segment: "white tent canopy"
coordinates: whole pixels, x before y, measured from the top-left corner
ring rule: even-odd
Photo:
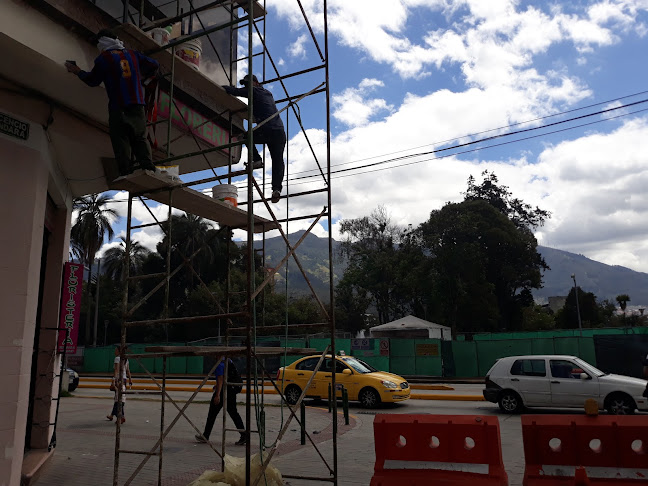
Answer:
[[[399,337],[400,334],[403,337],[424,337],[448,340],[452,340],[451,328],[415,317],[411,315],[409,315],[394,321],[370,328],[369,331],[371,337]],[[427,332],[427,336],[423,335]]]

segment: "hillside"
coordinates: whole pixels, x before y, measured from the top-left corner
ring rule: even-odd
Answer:
[[[581,255],[546,247],[539,246],[538,249],[551,269],[543,275],[544,287],[533,292],[537,301],[546,301],[549,296],[566,296],[573,285],[571,274],[575,274],[578,285],[585,291],[592,292],[601,300],[606,298],[613,301],[618,294],[628,294],[631,298],[631,307],[648,305],[648,274],[634,271],[625,267],[608,265],[587,258]],[[297,254],[315,289],[323,300],[328,301],[328,239],[309,234],[298,250]],[[282,237],[266,239],[266,253],[269,266],[277,264],[287,252]],[[294,295],[306,294],[310,292],[298,268],[292,259],[289,268],[289,294]],[[333,245],[335,282],[344,274],[345,263],[338,257],[339,242],[334,240]],[[290,235],[291,244],[297,242],[304,232],[300,231]],[[283,271],[277,282],[277,290],[281,290],[284,284]]]
[[[648,305],[648,274],[632,270],[625,267],[608,265],[587,258],[582,255],[551,248],[539,246],[538,249],[552,270],[545,272],[543,279],[544,284],[543,288],[534,291],[534,297],[545,299],[550,296],[566,296],[573,285],[571,275],[575,274],[577,283],[584,291],[593,293],[601,300],[606,298],[613,301],[617,295],[626,294],[631,297],[631,307]]]

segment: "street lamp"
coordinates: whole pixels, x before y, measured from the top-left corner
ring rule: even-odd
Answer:
[[[575,294],[577,311],[578,322],[579,330],[582,337],[582,327],[580,311],[579,306],[579,302],[578,289],[575,277],[575,274],[571,274],[571,278],[573,279],[574,285]]]

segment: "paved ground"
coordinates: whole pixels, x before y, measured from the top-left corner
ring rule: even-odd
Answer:
[[[57,450],[48,467],[41,476],[37,484],[79,486],[112,484],[114,448],[114,424],[104,419],[112,405],[112,394],[107,390],[78,390],[74,397],[62,399],[59,421]],[[368,485],[372,474],[374,461],[373,420],[375,413],[418,413],[499,415],[504,460],[511,486],[521,485],[524,464],[521,433],[520,416],[501,415],[496,405],[484,402],[411,400],[402,404],[386,407],[376,411],[365,410],[355,405],[351,406],[351,424],[345,427],[340,416],[340,434],[338,438],[339,484],[345,486]],[[195,432],[185,419],[180,419],[165,441],[163,486],[185,486],[194,479],[205,469],[219,467],[218,458],[208,445],[196,443],[193,438]],[[142,450],[152,447],[159,436],[159,401],[129,397],[126,404],[127,421],[122,432],[124,448]],[[293,421],[276,454],[274,462],[283,474],[315,476],[328,476],[328,470],[311,445],[299,445],[299,426]],[[307,410],[307,429],[329,463],[332,455],[331,432],[331,417],[324,406],[310,406]],[[281,412],[277,396],[265,396],[268,440],[274,440],[281,425]],[[139,485],[156,485],[158,458],[153,458],[132,484]],[[207,396],[200,395],[201,403],[192,404],[188,409],[188,415],[201,429],[208,411]],[[130,475],[143,456],[124,455],[120,472],[120,485]],[[234,431],[227,436],[227,453],[242,457],[246,448],[234,446],[237,436]],[[456,385],[456,392],[471,394],[477,389],[474,385]],[[220,441],[222,418],[218,418],[211,438]],[[175,417],[172,406],[167,405],[167,424]],[[178,392],[171,395],[178,400],[186,399],[190,394]],[[315,483],[291,479],[285,482],[291,485]],[[258,435],[254,438],[253,451],[258,451]],[[563,413],[534,410],[534,413]],[[238,409],[243,413],[244,408],[241,404]],[[228,416],[228,427],[232,426]]]

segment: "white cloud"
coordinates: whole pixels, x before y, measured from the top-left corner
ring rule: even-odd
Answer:
[[[390,105],[383,99],[378,98],[370,99],[366,97],[377,88],[382,87],[383,83],[379,80],[375,79],[363,79],[357,88],[347,88],[342,92],[332,96],[333,112],[334,117],[345,124],[352,127],[364,125],[372,116],[378,113],[392,110],[393,106]]]
[[[299,58],[306,59],[306,51],[304,45],[307,39],[307,35],[303,34],[298,37],[296,41],[287,47],[287,51],[290,56],[294,58]]]

